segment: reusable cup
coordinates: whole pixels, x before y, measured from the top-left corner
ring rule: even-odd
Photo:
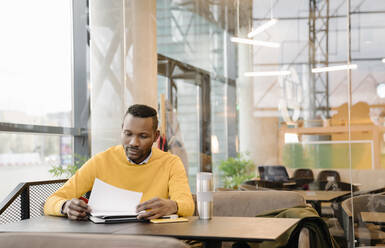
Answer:
[[[206,172],[199,172],[198,174],[197,172],[196,183],[197,205],[199,217],[201,219],[211,219],[213,214],[213,177],[212,173]]]

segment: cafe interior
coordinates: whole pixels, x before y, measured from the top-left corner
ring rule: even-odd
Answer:
[[[320,239],[333,239],[338,247],[370,247],[385,246],[385,49],[385,0],[178,0],[20,0],[0,3],[0,135],[0,240],[4,241],[13,237],[7,226],[41,216],[44,201],[70,177],[92,156],[120,143],[123,114],[131,104],[146,104],[158,110],[160,137],[154,146],[178,156],[182,160],[193,196],[197,193],[200,172],[209,172],[213,177],[213,216],[254,217],[268,210],[288,208],[303,204],[314,209],[327,228],[327,232]],[[319,247],[314,244],[316,233],[303,227],[297,243],[298,247]],[[144,247],[163,247],[148,237],[137,235],[124,242],[134,248],[139,240]],[[195,247],[177,236],[166,235],[170,242],[168,247]],[[228,239],[218,246],[229,247],[238,239]],[[279,247],[258,242],[251,247]],[[216,247],[218,243],[203,242],[203,247]],[[95,243],[91,235],[83,238]],[[253,231],[242,228],[245,235]],[[113,242],[113,235],[104,240]]]

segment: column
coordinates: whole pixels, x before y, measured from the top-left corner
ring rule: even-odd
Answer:
[[[133,0],[91,0],[89,4],[90,14],[90,71],[91,103],[91,151],[92,155],[105,150],[114,145],[120,144],[120,135],[123,115],[129,106],[137,103],[150,105],[155,108],[157,107],[157,59],[156,36],[156,0],[137,1]]]

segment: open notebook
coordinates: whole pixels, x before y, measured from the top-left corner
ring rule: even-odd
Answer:
[[[92,210],[89,217],[90,220],[95,223],[116,223],[138,221],[137,218],[136,207],[140,202],[142,196],[142,192],[136,192],[123,189],[113,186],[100,180],[96,178],[92,189],[90,198],[88,203]]]

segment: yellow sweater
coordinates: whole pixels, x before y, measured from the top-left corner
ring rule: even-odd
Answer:
[[[139,192],[143,192],[141,203],[155,197],[174,200],[178,206],[178,214],[181,216],[189,216],[193,214],[194,210],[194,204],[185,171],[181,160],[176,156],[162,151],[156,148],[152,148],[152,154],[147,164],[137,165],[128,162],[122,144],[111,148],[94,156],[89,160],[57,191],[48,198],[45,204],[44,211],[45,215],[54,215],[61,216],[60,210],[65,201],[74,198],[78,198],[92,189],[94,179],[97,178],[111,185],[128,190]]]

